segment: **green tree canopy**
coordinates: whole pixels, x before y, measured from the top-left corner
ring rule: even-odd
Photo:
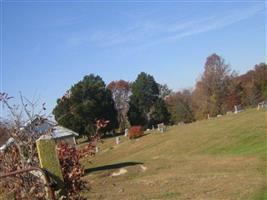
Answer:
[[[163,99],[159,98],[155,103],[153,107],[153,112],[151,114],[150,124],[151,126],[157,124],[161,123],[168,124],[170,120],[171,114],[169,113],[165,103]]]
[[[130,99],[131,102],[131,98],[135,98],[135,96],[138,100],[138,105],[146,114],[150,112],[150,110],[151,106],[155,103],[158,98],[159,94],[159,90],[158,85],[154,79],[153,76],[150,75],[145,73],[146,72],[141,72],[138,76],[136,80],[132,83],[132,95]]]
[[[106,128],[106,130],[111,130],[117,128],[118,124],[117,119],[117,113],[114,102],[112,98],[111,92],[107,89],[104,82],[101,77],[91,74],[84,77],[83,80],[72,86],[70,90],[60,99],[57,100],[57,104],[53,111],[56,121],[61,125],[68,128],[72,129],[80,134],[90,136],[94,131],[94,125],[96,119],[105,119],[110,121],[109,125]]]
[[[141,72],[138,76],[136,80],[132,84],[132,94],[130,97],[130,101],[129,103],[130,107],[128,113],[128,118],[132,126],[133,125],[137,125],[150,126],[153,124],[163,122],[167,122],[169,118],[169,115],[166,115],[165,111],[167,111],[165,104],[163,100],[159,100],[160,96],[159,86],[151,75]],[[164,115],[166,118],[165,120]]]
[[[139,102],[137,97],[133,95],[130,98],[129,106],[129,110],[127,114],[128,115],[128,119],[131,125],[140,125],[145,126],[148,122],[147,116],[145,112],[139,106]]]

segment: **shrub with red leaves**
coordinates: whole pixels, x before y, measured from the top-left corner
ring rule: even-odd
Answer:
[[[96,133],[90,139],[89,143],[83,147],[84,148],[78,150],[74,147],[70,145],[66,144],[59,144],[57,148],[58,152],[58,155],[60,163],[66,190],[68,199],[73,200],[82,200],[87,199],[80,195],[80,193],[82,189],[86,189],[86,182],[82,180],[82,176],[84,175],[84,169],[81,165],[79,161],[83,158],[87,156],[91,156],[95,155],[95,150],[97,142],[98,141],[100,140],[101,136],[101,129],[105,127],[106,127],[109,122],[110,121],[102,120],[97,120],[95,125],[96,127]]]
[[[79,161],[79,160],[81,156],[78,150],[74,147],[70,145],[66,144],[59,144],[57,148],[58,152],[58,155],[61,167],[63,177],[68,199],[73,200],[81,200],[85,199],[80,194],[81,190],[86,188],[86,182],[82,180],[82,176],[84,175],[84,169],[81,165]]]
[[[129,130],[128,136],[130,140],[131,139],[143,136],[144,134],[143,127],[141,126],[132,126]]]

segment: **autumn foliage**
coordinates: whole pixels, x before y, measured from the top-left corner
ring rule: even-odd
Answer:
[[[90,137],[90,141],[82,148],[78,150],[74,147],[70,145],[62,143],[63,144],[59,144],[57,148],[59,160],[61,166],[61,170],[63,175],[64,182],[66,189],[68,199],[73,200],[84,200],[85,198],[80,195],[81,190],[89,188],[86,187],[86,183],[82,178],[84,174],[84,169],[80,163],[81,159],[88,156],[95,156],[95,150],[97,142],[101,139],[101,130],[108,125],[109,121],[101,119],[96,121],[95,125],[96,127],[96,133]]]
[[[140,137],[144,135],[143,127],[141,126],[132,126],[129,131],[128,135],[129,139],[132,139]]]
[[[81,156],[74,146],[72,146],[67,144],[60,144],[58,147],[58,155],[60,163],[64,181],[65,187],[67,194],[68,198],[71,200],[80,200],[85,199],[79,195],[81,190],[86,188],[86,182],[82,180],[82,176],[84,175],[84,169],[81,165],[79,161]]]

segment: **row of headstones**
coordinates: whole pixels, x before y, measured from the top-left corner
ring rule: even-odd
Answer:
[[[115,141],[116,145],[120,144],[121,139],[120,138],[119,136],[115,138]],[[100,151],[100,149],[97,145],[95,148],[95,153],[99,153]]]
[[[265,101],[261,102],[258,104],[257,110],[258,110],[262,109],[267,108],[267,102]],[[234,109],[235,109],[234,114],[237,114],[244,111],[244,108],[243,110],[239,104],[238,106],[236,105],[235,104]],[[233,112],[229,111],[226,113],[227,115],[232,114],[232,113]],[[208,113],[208,119],[211,119],[210,115]],[[217,115],[217,117],[221,117],[223,115]]]
[[[239,105],[235,105],[234,108],[234,114],[236,114],[240,113],[244,111],[244,109],[241,109],[243,108]],[[222,114],[218,114],[216,117],[218,118],[224,116]],[[229,111],[225,114],[228,115],[229,115],[233,113],[232,111]],[[207,118],[208,120],[212,118],[212,116],[211,118],[209,114],[208,113]]]
[[[161,124],[157,124],[157,130],[163,133],[164,132],[166,131],[167,127],[168,126],[164,125],[164,123],[159,123]],[[152,126],[152,131],[156,130],[155,129],[155,127],[153,124]],[[145,130],[148,131],[150,131],[150,129]]]
[[[162,133],[165,132],[167,128],[166,125],[163,124],[165,123],[161,123],[157,125],[159,127],[156,129]]]
[[[267,102],[265,101],[261,102],[258,104],[257,110],[258,110],[262,109],[267,108]]]
[[[157,125],[159,127],[156,129],[162,133],[166,131],[166,125],[163,124],[165,123],[162,123]],[[121,141],[120,137],[118,135],[115,139],[116,146],[117,145],[119,145]],[[128,134],[129,130],[127,129],[125,129],[124,136],[127,137],[128,137]],[[98,147],[96,147],[95,152],[98,153],[100,152],[100,148]],[[154,126],[152,126],[152,130],[155,130]],[[146,129],[149,130],[151,129]],[[112,135],[114,135],[113,133]]]

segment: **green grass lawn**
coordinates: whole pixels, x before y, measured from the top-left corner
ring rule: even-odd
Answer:
[[[191,124],[180,126],[173,126],[168,128],[167,132],[163,133],[152,131],[148,133],[143,137],[134,140],[130,140],[122,136],[121,144],[115,145],[115,138],[105,139],[103,144],[99,145],[101,151],[93,158],[84,158],[83,164],[87,170],[84,178],[90,183],[91,189],[89,192],[84,192],[84,195],[90,199],[125,200],[167,199],[180,200],[190,199],[215,200],[260,200],[267,199],[265,175],[266,170],[267,142],[267,110],[262,110],[251,109],[242,113],[225,116],[210,120],[199,121]],[[116,173],[123,169],[127,172],[116,177],[111,174]]]

